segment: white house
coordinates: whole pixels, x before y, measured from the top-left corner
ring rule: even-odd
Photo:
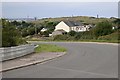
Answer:
[[[113,26],[112,29],[115,30],[113,29],[118,29],[118,26]]]
[[[48,29],[44,28],[40,30],[42,31],[40,32],[43,32],[48,31],[46,30]]]
[[[88,25],[84,25],[80,22],[76,21],[72,21],[66,20],[68,21],[62,21],[57,25],[55,27],[55,31],[59,30],[63,30],[67,32],[69,32],[73,30],[74,31],[78,32],[89,31],[89,28],[92,26]]]

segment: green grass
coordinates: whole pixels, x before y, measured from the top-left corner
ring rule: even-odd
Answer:
[[[40,44],[35,50],[36,53],[45,52],[63,52],[68,51],[66,49],[60,46],[49,44]]]
[[[52,18],[40,19],[36,21],[32,22],[34,23],[38,23],[36,24],[41,23],[43,23],[45,21],[57,22],[55,21],[59,22],[63,20],[69,19],[75,21],[84,21],[82,22],[90,23],[91,25],[91,23],[95,24],[104,20],[107,20],[111,22],[115,19],[103,18],[98,18],[100,19],[96,18],[92,19],[88,16],[75,16],[73,17],[60,17]]]
[[[112,43],[120,43],[118,40],[81,40],[78,42],[99,42]]]
[[[100,42],[113,43],[120,43],[120,40],[67,40],[69,41],[63,40],[57,40],[53,41],[50,41],[51,42]],[[48,41],[44,40],[45,41],[41,40],[28,40],[31,41],[35,41],[48,42]]]
[[[99,42],[103,43],[101,42],[110,43],[120,43],[120,41],[118,40],[71,40],[67,41],[63,40],[57,40],[52,42]],[[44,41],[43,40],[43,42],[44,42]]]

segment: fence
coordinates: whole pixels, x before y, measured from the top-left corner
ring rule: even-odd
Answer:
[[[22,45],[14,47],[2,48],[0,48],[0,55],[1,59],[0,57],[1,60],[0,61],[3,61],[15,58],[23,56],[31,53],[35,51],[34,50],[35,46],[32,44],[28,44],[26,45]]]

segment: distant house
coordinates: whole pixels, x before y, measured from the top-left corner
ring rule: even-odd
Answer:
[[[113,29],[118,29],[118,26],[113,26],[112,29],[115,30]]]
[[[48,31],[47,30],[46,28],[42,28],[41,31],[42,32]]]
[[[72,21],[66,20],[68,21],[62,21],[57,25],[55,26],[55,30],[53,31],[62,30],[63,30],[67,32],[74,31],[78,32],[89,31],[89,28],[92,26],[88,25],[84,25],[80,22],[76,21]]]
[[[34,21],[36,19],[32,18],[6,18],[6,20],[8,20],[10,22],[16,21],[19,22],[26,21],[24,22]]]

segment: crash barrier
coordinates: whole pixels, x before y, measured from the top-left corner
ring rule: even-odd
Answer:
[[[27,45],[22,45],[14,47],[0,48],[0,61],[4,61],[7,60],[12,59],[26,55],[34,52],[35,45],[31,44],[25,44]]]

